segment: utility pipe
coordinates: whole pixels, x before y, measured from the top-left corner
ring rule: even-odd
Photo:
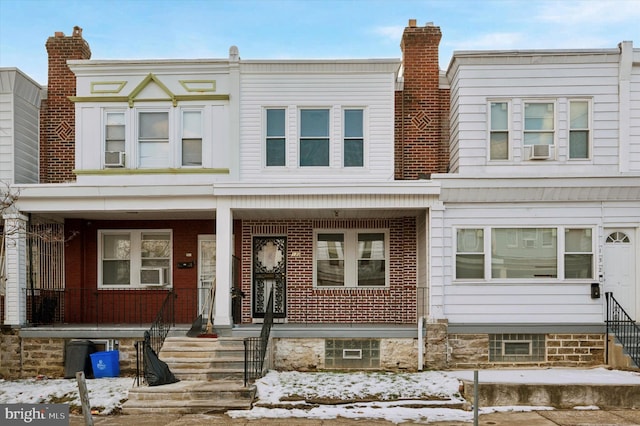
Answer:
[[[422,371],[423,369],[424,347],[423,330],[423,326],[425,319],[422,315],[418,320],[418,371]]]

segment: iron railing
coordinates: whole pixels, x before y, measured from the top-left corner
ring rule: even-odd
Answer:
[[[49,325],[53,326],[70,324],[79,325],[105,326],[124,325],[145,327],[154,322],[164,303],[169,293],[174,293],[173,310],[176,323],[185,324],[191,323],[198,310],[198,288],[175,288],[103,289],[70,288],[64,289],[25,289],[26,298],[27,318],[28,324],[36,326],[41,325]]]
[[[145,334],[145,340],[141,341],[136,341],[134,345],[136,349],[136,385],[140,385],[141,377],[144,382],[144,345],[148,334],[149,340],[149,344],[156,354],[160,351],[165,339],[173,325],[175,325],[175,306],[176,294],[171,290],[166,297],[159,312],[157,313],[156,318],[150,328]]]
[[[606,330],[607,334],[611,333],[623,347],[625,351],[630,357],[636,365],[640,367],[640,327],[627,313],[614,297],[610,291],[605,293],[607,305]],[[606,344],[606,362],[608,363],[609,359],[608,350],[608,344]]]
[[[246,387],[249,383],[254,381],[264,375],[264,363],[269,342],[270,333],[273,323],[273,297],[274,291],[272,287],[269,294],[263,325],[262,325],[260,337],[244,338],[245,361],[244,366],[244,386]]]

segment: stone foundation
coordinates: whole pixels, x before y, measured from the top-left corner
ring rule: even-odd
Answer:
[[[3,329],[0,335],[0,341],[2,348],[0,355],[0,378],[12,380],[19,379],[33,378],[39,375],[44,375],[50,378],[64,378],[65,354],[66,343],[72,339],[60,338],[20,338],[18,330]],[[136,371],[136,353],[134,344],[137,339],[125,338],[120,338],[118,347],[119,353],[120,376],[134,376]]]

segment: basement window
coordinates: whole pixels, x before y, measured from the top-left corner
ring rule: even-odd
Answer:
[[[489,362],[537,362],[545,360],[545,334],[491,334],[489,337]]]

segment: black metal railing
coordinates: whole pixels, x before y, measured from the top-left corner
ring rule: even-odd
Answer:
[[[145,338],[148,333],[149,340],[149,344],[156,354],[160,351],[166,337],[170,331],[171,327],[175,325],[175,302],[177,295],[171,290],[167,295],[149,330],[145,334]],[[144,349],[146,339],[142,341],[137,341],[133,344],[136,350],[136,385],[140,386],[141,378],[144,382]]]
[[[613,334],[615,338],[623,347],[625,351],[630,357],[636,365],[640,367],[640,327],[627,313],[614,297],[610,291],[605,293],[607,308],[606,324],[607,334]],[[606,344],[606,361],[608,364],[608,344]]]
[[[245,361],[244,366],[244,385],[246,387],[250,383],[263,376],[264,372],[264,363],[269,342],[270,333],[273,323],[273,295],[274,291],[272,287],[270,291],[260,337],[244,338]]]
[[[27,322],[31,325],[65,325],[69,324],[98,326],[120,326],[124,325],[145,327],[154,322],[168,294],[173,293],[175,297],[174,304],[175,323],[187,324],[192,322],[197,312],[199,288],[166,288],[106,289],[68,288],[66,289],[26,289]]]

